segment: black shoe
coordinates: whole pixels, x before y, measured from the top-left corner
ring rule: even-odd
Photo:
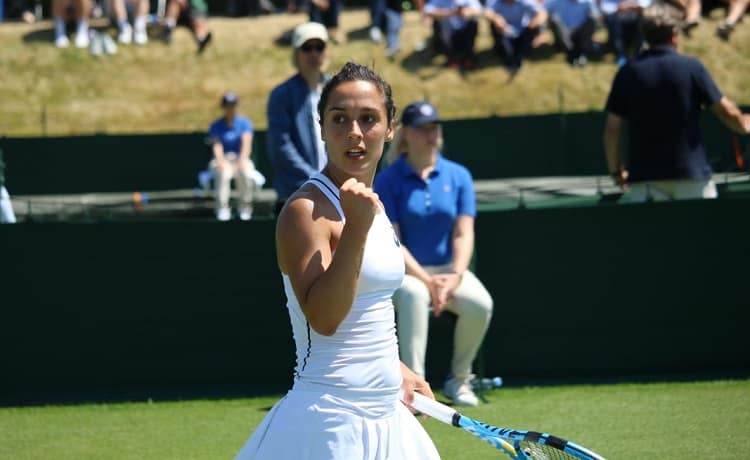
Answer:
[[[735,25],[724,21],[717,27],[717,34],[723,41],[728,41],[733,30]]]
[[[682,30],[683,34],[687,37],[691,37],[692,30],[698,26],[699,22],[695,20],[687,22],[683,25]]]
[[[173,28],[171,27],[165,26],[163,30],[161,35],[161,39],[165,44],[170,45],[172,42],[172,38]]]
[[[210,42],[212,38],[212,32],[208,32],[202,39],[198,39],[198,45],[197,54],[201,54],[205,49],[206,47]]]

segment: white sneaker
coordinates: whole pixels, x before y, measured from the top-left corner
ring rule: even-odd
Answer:
[[[473,391],[470,382],[474,375],[469,375],[466,379],[460,379],[452,378],[446,381],[443,390],[446,397],[452,399],[454,405],[461,406],[476,406],[479,404],[479,400]]]
[[[133,40],[133,31],[132,26],[128,25],[121,29],[118,35],[118,42],[125,45],[130,44]]]
[[[103,48],[104,52],[109,55],[117,54],[118,50],[117,44],[115,42],[112,38],[108,33],[104,33],[99,35],[99,40],[100,38]]]
[[[99,34],[92,30],[90,33],[91,37],[89,39],[89,51],[92,56],[98,56],[102,55],[103,51],[103,42]]]
[[[382,33],[379,27],[371,27],[369,31],[369,35],[371,40],[375,43],[380,43],[382,40]]]
[[[144,45],[148,43],[148,36],[146,30],[141,30],[139,31],[135,31],[133,39],[134,43],[138,45]]]
[[[220,207],[216,212],[216,219],[223,222],[228,221],[231,219],[231,210],[227,207]]]
[[[76,34],[76,36],[74,42],[76,48],[84,49],[89,47],[90,43],[90,39],[87,33],[85,34]]]
[[[239,216],[240,220],[244,221],[248,221],[251,220],[252,216],[252,209],[248,208],[241,208],[239,212]]]
[[[58,36],[55,40],[55,46],[58,48],[68,48],[70,43],[68,37],[64,35],[60,35],[62,36]]]

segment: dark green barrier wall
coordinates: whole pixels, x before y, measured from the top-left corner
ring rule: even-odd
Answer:
[[[209,389],[227,384],[280,388],[291,383],[293,350],[280,279],[274,262],[273,221],[254,221],[251,225],[200,223],[64,224],[0,226],[2,246],[2,280],[0,318],[3,329],[0,340],[2,379],[0,385],[0,401],[32,400],[49,394],[84,396],[110,390],[109,396],[144,388],[176,389],[198,385]]]
[[[40,194],[183,189],[197,186],[197,173],[206,167],[210,156],[203,133],[154,135],[108,135],[48,138],[0,138],[0,148],[4,150],[7,166],[7,187],[11,194]],[[477,179],[607,174],[600,139],[605,116],[598,112],[460,120],[445,122],[445,150],[447,155],[467,166]],[[731,135],[713,116],[706,114],[703,121],[706,144],[715,170],[721,172],[735,169]],[[253,157],[259,170],[269,179],[267,187],[271,186],[272,169],[267,158],[265,146],[265,132],[259,131],[254,136]],[[95,176],[91,174],[92,167],[102,172]]]
[[[487,368],[494,372],[512,375],[606,375],[739,369],[750,370],[750,337],[746,331],[750,316],[750,300],[747,295],[747,257],[750,253],[748,200],[726,200],[707,202],[679,202],[662,204],[607,206],[592,208],[528,210],[481,214],[478,220],[477,240],[478,270],[497,302],[497,312],[486,343]]]
[[[0,370],[0,404],[59,399],[67,395],[95,399],[198,387],[208,392],[231,386],[246,394],[270,388],[280,391],[290,384],[293,365],[293,348],[280,280],[273,256],[273,221],[223,224],[211,223],[24,224],[0,226],[0,303]],[[525,378],[621,377],[635,374],[750,370],[750,334],[746,334],[750,315],[745,268],[750,250],[747,213],[750,200],[721,199],[716,201],[495,212],[481,213],[477,222],[477,269],[498,304],[485,347],[485,372],[503,376],[510,382]],[[438,385],[447,372],[451,325],[444,319],[433,323],[428,365],[430,378]]]

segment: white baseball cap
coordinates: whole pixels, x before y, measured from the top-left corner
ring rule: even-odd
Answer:
[[[294,30],[292,40],[292,46],[296,49],[302,46],[306,42],[310,40],[317,39],[328,43],[328,34],[326,28],[322,24],[314,22],[309,22],[298,26]]]

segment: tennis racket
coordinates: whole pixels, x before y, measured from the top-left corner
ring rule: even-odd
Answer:
[[[572,442],[544,433],[529,431],[515,430],[497,427],[483,423],[461,414],[450,407],[415,392],[412,407],[421,412],[444,423],[458,427],[478,437],[501,451],[514,460],[605,460],[601,456]]]

